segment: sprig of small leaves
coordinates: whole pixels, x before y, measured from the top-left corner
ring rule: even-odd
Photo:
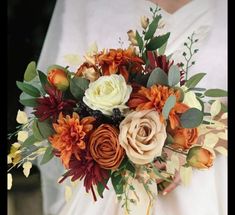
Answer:
[[[185,51],[181,54],[183,55],[186,62],[186,65],[182,63],[181,62],[181,67],[184,69],[185,73],[185,81],[189,80],[188,79],[188,71],[191,66],[195,65],[195,61],[192,61],[193,56],[197,53],[199,49],[195,49],[193,48],[194,44],[198,42],[198,39],[194,39],[195,33],[194,31],[192,34],[192,35],[187,37],[188,41],[184,43],[185,48],[186,46],[187,51]]]

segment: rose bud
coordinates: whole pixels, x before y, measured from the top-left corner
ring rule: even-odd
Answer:
[[[173,140],[171,147],[177,149],[187,150],[188,149],[193,145],[197,143],[198,137],[198,129],[196,128],[183,128],[179,127],[172,130],[169,125],[167,130],[171,136],[172,136]]]
[[[90,64],[86,62],[82,64],[78,69],[76,73],[76,76],[82,76],[89,80],[91,82],[93,82],[97,80],[100,76],[100,74],[97,69],[94,65],[90,65]]]
[[[138,43],[136,39],[136,33],[132,30],[130,30],[127,32],[128,36],[129,39],[128,39],[131,43],[131,45],[136,46],[138,45]]]
[[[58,68],[54,68],[50,70],[49,70],[47,78],[49,82],[52,86],[55,86],[58,90],[65,91],[69,86],[69,81],[67,75],[67,73],[62,69]]]
[[[141,24],[142,28],[146,29],[147,28],[149,24],[149,20],[146,16],[142,16],[141,19]]]
[[[208,150],[208,149],[203,148],[200,146],[194,146],[196,147],[192,147],[189,151],[186,159],[188,164],[193,167],[199,169],[206,169],[212,166],[213,164],[214,157],[215,157],[213,152]]]

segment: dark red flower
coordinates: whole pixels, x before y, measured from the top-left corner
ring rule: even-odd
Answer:
[[[97,200],[96,197],[94,190],[93,185],[98,185],[98,183],[101,183],[107,190],[108,188],[105,182],[105,180],[110,177],[110,175],[109,171],[102,168],[95,161],[90,154],[91,153],[87,150],[82,152],[81,156],[81,160],[79,160],[74,156],[72,156],[70,161],[69,164],[69,170],[65,173],[63,178],[58,182],[61,183],[68,177],[72,176],[71,181],[81,180],[84,179],[84,184],[87,193],[91,190],[95,201]]]
[[[76,101],[63,99],[62,93],[63,92],[58,90],[54,87],[48,86],[46,89],[48,96],[43,96],[42,98],[38,98],[37,100],[38,106],[33,109],[36,110],[34,113],[36,117],[38,117],[40,121],[43,121],[47,119],[48,118],[52,117],[53,121],[56,121],[59,114],[61,112],[65,114],[69,114],[73,111],[73,107],[75,107],[76,103]]]
[[[173,65],[174,61],[171,61],[171,62],[167,59],[166,55],[163,55],[157,56],[157,53],[156,52],[148,51],[147,54],[149,60],[149,64],[146,68],[146,72],[148,73],[152,71],[153,69],[158,67],[160,68],[168,74],[169,68]]]

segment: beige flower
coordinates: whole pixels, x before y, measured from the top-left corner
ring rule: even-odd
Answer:
[[[149,20],[146,16],[142,16],[141,19],[141,24],[142,28],[146,29],[147,28],[149,24]]]
[[[166,131],[166,126],[160,120],[158,112],[152,109],[151,110],[135,111],[127,115],[127,117],[121,122],[120,127],[119,142],[125,150],[127,155],[132,162],[136,164],[140,164],[140,165],[152,162],[154,158],[161,155],[164,143],[167,136]]]
[[[133,30],[129,30],[127,33],[128,35],[128,39],[131,43],[133,46],[137,46],[138,44],[137,40],[136,39],[136,34]]]

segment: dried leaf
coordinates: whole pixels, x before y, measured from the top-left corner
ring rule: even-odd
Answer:
[[[72,66],[76,66],[82,63],[81,57],[79,55],[73,54],[67,54],[69,55],[65,55],[64,58],[65,62]]]
[[[215,117],[218,113],[219,115],[219,113],[221,109],[221,102],[218,100],[216,100],[212,103],[210,111],[212,117]]]
[[[205,137],[203,147],[207,147],[213,149],[217,143],[219,139],[217,135],[213,133],[209,133],[205,135]]]
[[[226,132],[220,132],[216,134],[218,138],[225,140],[227,140],[227,130],[224,131]]]
[[[185,186],[189,185],[190,181],[191,181],[192,173],[192,168],[190,167],[183,167],[183,165],[180,169],[180,177],[182,182]]]
[[[26,113],[24,111],[18,110],[16,120],[19,124],[26,124],[28,122],[28,118]]]
[[[8,155],[7,158],[7,164],[11,164],[12,163],[12,159],[10,155]]]
[[[19,131],[18,134],[17,140],[21,142],[24,142],[28,137],[28,132],[26,131]]]
[[[20,149],[21,144],[17,142],[16,141],[13,145],[12,143],[12,146],[15,150],[16,148],[15,152],[19,147]]]
[[[221,119],[224,119],[222,120],[227,119],[228,115],[227,111],[226,113],[223,113],[221,117]]]
[[[72,196],[72,191],[71,187],[66,185],[65,188],[65,199],[67,203],[71,198]]]
[[[24,163],[23,166],[23,172],[26,177],[28,177],[30,173],[30,169],[32,168],[32,163],[28,161]]]
[[[215,148],[215,150],[225,156],[227,156],[228,151],[227,150],[227,149],[221,146],[219,146]]]
[[[7,189],[10,190],[11,189],[13,180],[12,175],[13,174],[9,173],[7,175]]]

